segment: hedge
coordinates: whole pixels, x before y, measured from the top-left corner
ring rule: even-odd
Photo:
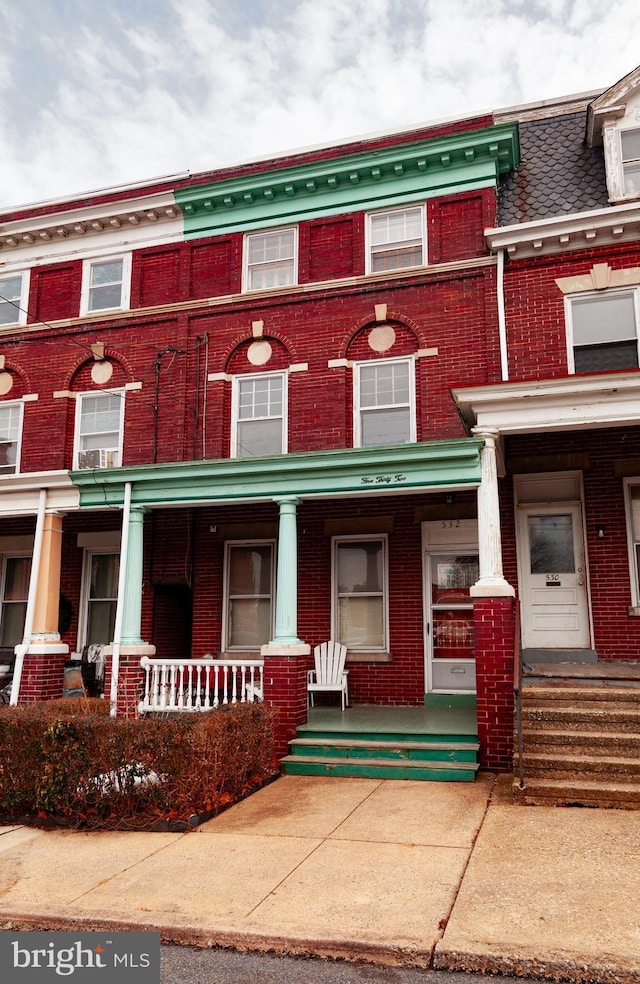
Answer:
[[[138,719],[111,719],[108,702],[96,699],[75,698],[0,708],[0,822],[92,829],[187,829],[239,799],[277,773],[273,740],[274,710],[262,703],[230,705],[211,712]]]

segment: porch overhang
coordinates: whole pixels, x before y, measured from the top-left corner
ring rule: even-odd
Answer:
[[[607,428],[640,424],[640,373],[636,370],[627,372],[603,373],[534,381],[498,383],[493,385],[455,388],[452,394],[463,418],[471,430],[495,430],[501,435]]]
[[[271,501],[282,497],[319,498],[371,495],[408,494],[421,490],[476,488],[481,482],[480,452],[484,441],[472,438],[370,448],[344,449],[239,459],[221,459],[74,471],[69,474],[80,493],[80,508],[100,509],[124,506],[125,486],[131,485],[131,504],[152,508],[245,502]]]

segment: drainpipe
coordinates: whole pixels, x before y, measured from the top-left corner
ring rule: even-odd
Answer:
[[[111,686],[110,695],[110,717],[117,717],[117,704],[119,661],[125,599],[126,574],[131,504],[132,484],[129,482],[125,484],[124,497],[118,589],[112,656]]]
[[[501,375],[502,381],[508,381],[509,377],[507,344],[506,321],[504,294],[504,269],[505,251],[502,247],[497,254],[497,303],[501,369]]]
[[[30,644],[34,615],[44,532],[47,490],[41,489],[39,495],[39,501],[36,522],[29,589],[25,618],[24,630],[22,643],[15,647],[15,659],[10,701],[10,705],[16,705],[18,701],[24,658]]]

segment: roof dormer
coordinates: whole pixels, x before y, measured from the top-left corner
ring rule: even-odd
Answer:
[[[586,142],[588,146],[603,145],[607,180],[608,197],[611,203],[640,200],[640,66],[592,101],[587,110]]]

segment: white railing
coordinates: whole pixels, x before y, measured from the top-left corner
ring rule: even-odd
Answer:
[[[190,659],[151,659],[145,656],[140,661],[145,674],[144,691],[138,706],[139,713],[158,712],[206,712],[224,705],[263,699],[263,661],[259,659]]]

